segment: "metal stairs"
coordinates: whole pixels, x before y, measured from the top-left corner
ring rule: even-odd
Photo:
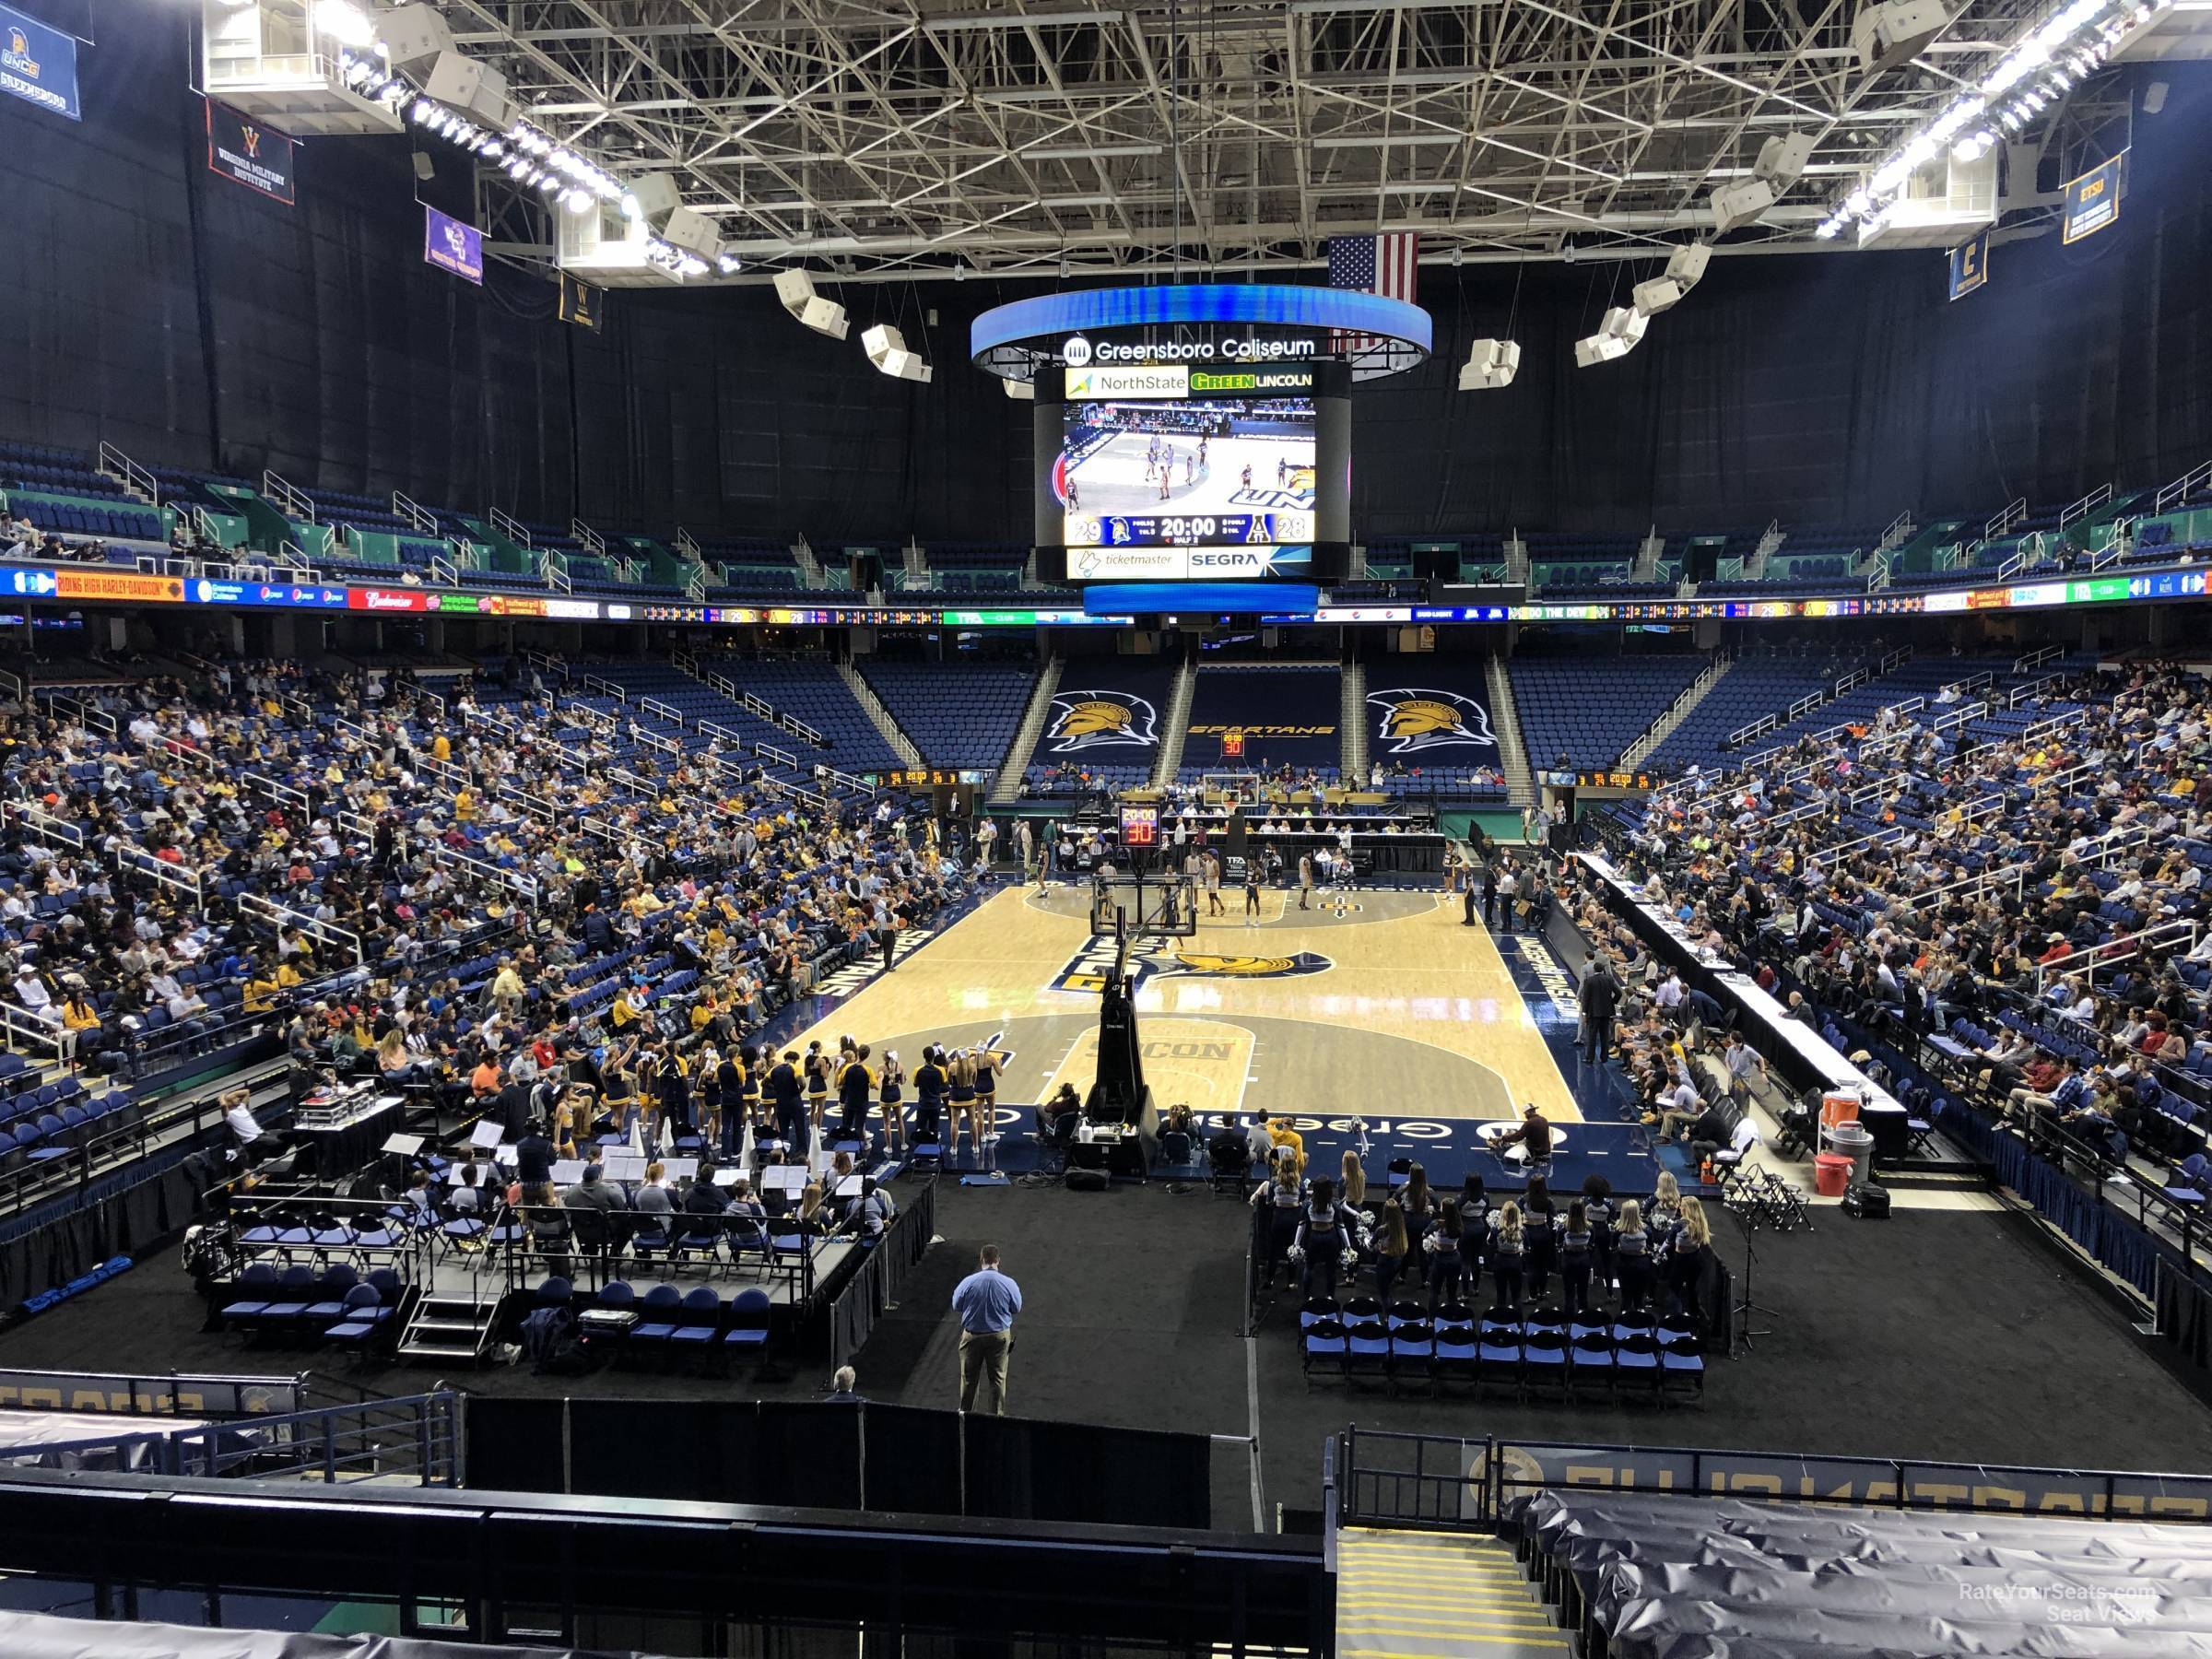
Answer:
[[[466,1294],[424,1292],[401,1335],[396,1352],[401,1359],[477,1364],[489,1352],[500,1294],[472,1280]]]
[[[1008,805],[1018,799],[1023,777],[1050,719],[1051,712],[1065,668],[1064,659],[1054,653],[1043,665],[1010,747],[997,772],[988,798],[991,805]]]

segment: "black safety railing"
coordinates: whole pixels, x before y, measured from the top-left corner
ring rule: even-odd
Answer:
[[[1500,1437],[1450,1437],[1350,1427],[1335,1441],[1332,1464],[1339,1524],[1493,1531],[1529,1494],[1554,1487],[1702,1499],[1757,1499],[1938,1512],[2055,1514],[2077,1518],[2212,1523],[2212,1477],[2187,1475],[1708,1449],[1541,1441]]]

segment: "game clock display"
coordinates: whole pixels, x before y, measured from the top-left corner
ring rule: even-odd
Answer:
[[[1239,512],[1200,515],[1138,515],[1100,517],[1069,514],[1065,522],[1067,546],[1073,547],[1266,546],[1310,542],[1313,536],[1314,517],[1310,512]]]

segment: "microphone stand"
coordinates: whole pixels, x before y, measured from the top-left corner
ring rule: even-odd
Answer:
[[[1731,1321],[1733,1338],[1730,1357],[1736,1358],[1752,1351],[1755,1338],[1774,1335],[1771,1326],[1752,1327],[1750,1315],[1760,1314],[1771,1318],[1779,1317],[1775,1311],[1754,1300],[1754,1276],[1758,1255],[1752,1240],[1757,1225],[1756,1215],[1740,1211],[1738,1217],[1744,1228],[1744,1267],[1741,1300],[1733,1305]]]

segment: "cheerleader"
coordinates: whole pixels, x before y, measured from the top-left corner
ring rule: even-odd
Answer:
[[[818,1040],[809,1043],[803,1067],[810,1140],[818,1143],[822,1132],[830,1080],[830,1063]]]
[[[744,1050],[739,1069],[739,1097],[747,1116],[757,1130],[764,1132],[772,1130],[773,1121],[768,1110],[764,1092],[766,1077],[770,1067],[769,1052],[761,1047]]]
[[[1356,1210],[1364,1208],[1367,1184],[1362,1160],[1357,1149],[1347,1147],[1342,1155],[1340,1170],[1340,1188],[1345,1204]]]
[[[1456,1200],[1446,1200],[1441,1208],[1438,1224],[1422,1241],[1428,1259],[1428,1300],[1432,1312],[1441,1305],[1460,1301],[1465,1229],[1462,1209]]]
[[[980,1148],[986,1139],[996,1140],[995,1089],[999,1068],[997,1055],[987,1047],[972,1051],[974,1062],[976,1145]]]
[[[1304,1195],[1294,1166],[1286,1161],[1277,1163],[1268,1178],[1254,1188],[1250,1202],[1253,1211],[1253,1230],[1263,1266],[1263,1290],[1272,1292],[1276,1277],[1296,1239],[1304,1207]]]
[[[1393,1289],[1406,1265],[1411,1248],[1406,1216],[1398,1199],[1393,1198],[1383,1204],[1375,1241],[1374,1276],[1378,1300],[1387,1312],[1390,1306]],[[1325,1182],[1316,1182],[1317,1189]]]
[[[1348,1218],[1336,1200],[1334,1182],[1324,1178],[1314,1181],[1310,1199],[1300,1213],[1300,1223],[1289,1253],[1292,1259],[1301,1264],[1301,1292],[1308,1300],[1334,1297],[1344,1257],[1354,1250]]]
[[[1510,1312],[1518,1311],[1524,1289],[1524,1267],[1527,1243],[1521,1207],[1509,1201],[1500,1207],[1488,1249],[1495,1279],[1497,1304]]]
[[[1644,1223],[1652,1241],[1652,1253],[1655,1264],[1660,1263],[1671,1249],[1675,1236],[1681,1224],[1682,1200],[1677,1178],[1671,1170],[1662,1170],[1657,1178],[1651,1207],[1644,1217]]]
[[[1590,1293],[1595,1260],[1595,1245],[1586,1204],[1582,1199],[1571,1201],[1566,1217],[1559,1228],[1559,1258],[1565,1310],[1570,1321],[1579,1318],[1590,1305]]]
[[[1417,1242],[1424,1236],[1435,1220],[1435,1201],[1429,1185],[1424,1166],[1418,1161],[1409,1165],[1406,1182],[1397,1197],[1410,1236]]]
[[[976,1122],[976,1102],[975,1063],[969,1050],[959,1050],[952,1053],[947,1066],[950,1125],[947,1142],[947,1153],[957,1151],[963,1126],[967,1126],[972,1136],[973,1148],[979,1159],[982,1149],[980,1128]]]
[[[905,1077],[897,1051],[887,1051],[878,1081],[878,1100],[884,1126],[885,1152],[903,1154],[906,1147],[905,1127],[903,1118],[902,1091]]]
[[[1620,1289],[1620,1310],[1625,1314],[1641,1312],[1650,1300],[1653,1273],[1649,1237],[1638,1202],[1632,1199],[1623,1202],[1613,1242]]]
[[[1601,1175],[1592,1174],[1583,1183],[1583,1200],[1591,1224],[1594,1243],[1597,1283],[1609,1286],[1615,1277],[1611,1192],[1609,1181]]]
[[[1557,1211],[1545,1177],[1531,1176],[1521,1207],[1525,1228],[1525,1265],[1532,1299],[1539,1302],[1545,1299],[1557,1257]]]

